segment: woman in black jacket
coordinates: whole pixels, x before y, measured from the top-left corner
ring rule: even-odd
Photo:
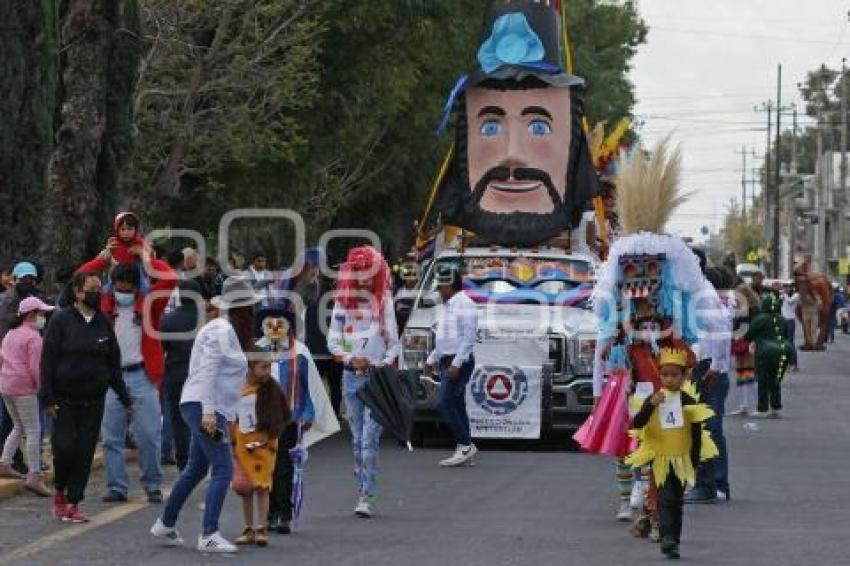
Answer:
[[[102,283],[96,275],[76,274],[69,288],[71,306],[64,308],[52,317],[44,339],[41,366],[41,402],[47,407],[54,421],[52,440],[55,477],[53,512],[55,517],[64,521],[80,523],[89,521],[77,506],[83,499],[101,426],[107,389],[111,387],[125,406],[131,409],[131,401],[123,380],[119,345],[111,324],[99,310]]]

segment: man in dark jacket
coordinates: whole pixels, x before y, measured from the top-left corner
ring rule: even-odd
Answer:
[[[181,471],[187,463],[190,438],[190,432],[182,417],[179,409],[183,386],[188,376],[190,359],[195,337],[199,323],[199,312],[203,304],[201,297],[201,288],[195,280],[184,280],[178,284],[179,306],[164,316],[161,327],[162,343],[165,353],[164,396],[167,409],[162,412],[170,417],[172,427],[176,462]]]

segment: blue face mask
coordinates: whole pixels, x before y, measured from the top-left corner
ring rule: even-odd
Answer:
[[[115,292],[115,297],[116,301],[119,306],[124,307],[132,306],[135,302],[135,293],[129,293]]]

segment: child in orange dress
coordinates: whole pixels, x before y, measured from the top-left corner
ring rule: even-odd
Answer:
[[[248,545],[267,546],[268,540],[265,523],[269,506],[269,495],[272,484],[279,436],[290,418],[284,395],[276,381],[272,377],[272,357],[266,353],[254,352],[255,358],[249,362],[249,374],[238,406],[237,421],[231,425],[231,435],[236,462],[233,487],[243,500],[243,513],[246,526],[241,536],[234,542],[238,545]]]

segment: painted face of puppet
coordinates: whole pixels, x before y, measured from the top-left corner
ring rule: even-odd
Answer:
[[[279,317],[267,317],[263,322],[263,331],[266,338],[272,342],[281,342],[289,335],[289,323],[285,318]]]
[[[523,213],[546,215],[559,210],[565,199],[568,161],[571,138],[571,101],[569,88],[536,88],[502,91],[476,87],[468,90],[466,104],[468,131],[468,162],[469,186],[483,211],[500,214]]]

